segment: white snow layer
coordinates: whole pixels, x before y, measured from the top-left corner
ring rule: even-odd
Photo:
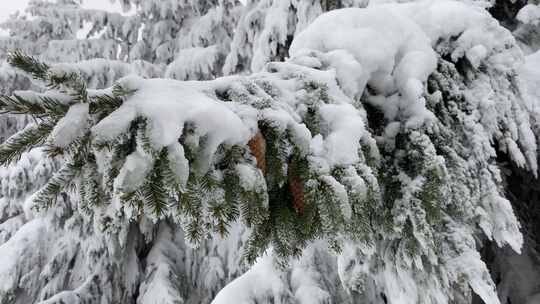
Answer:
[[[113,114],[102,121],[93,128],[93,133],[99,138],[114,139],[122,133],[136,116],[143,116],[149,119],[149,137],[156,148],[166,147],[176,142],[184,127],[185,123],[190,122],[198,126],[200,131],[209,137],[210,145],[215,149],[220,143],[239,144],[244,144],[249,140],[251,133],[244,125],[238,116],[224,104],[205,94],[198,88],[187,83],[170,80],[157,79],[145,80],[135,77],[121,79],[119,83],[124,89],[136,91],[119,110],[128,112],[127,108],[132,109],[129,115],[117,115]]]
[[[423,95],[423,84],[436,67],[437,55],[432,46],[440,40],[460,35],[457,42],[459,46],[450,54],[454,61],[466,55],[474,66],[478,66],[492,50],[502,47],[506,41],[502,39],[494,39],[491,29],[498,26],[485,10],[454,1],[420,1],[406,4],[386,4],[373,6],[368,9],[352,8],[332,11],[321,16],[295,38],[289,51],[292,57],[303,57],[311,51],[325,52],[332,67],[336,68],[337,78],[344,91],[353,97],[362,94],[367,85],[386,95],[398,92],[403,97],[383,106],[387,117],[392,118],[400,109],[400,114],[408,118],[409,127],[417,127],[434,116],[426,110]],[[492,62],[502,68],[512,62]]]

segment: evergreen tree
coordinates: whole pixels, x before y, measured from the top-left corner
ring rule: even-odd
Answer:
[[[177,21],[181,19],[183,25],[199,22],[199,27],[182,27],[195,30],[182,33],[182,40],[189,36],[194,46],[217,41],[226,45],[227,40],[220,35],[234,14],[236,2],[214,8],[202,2],[189,7],[173,1],[168,4],[177,6],[175,16],[154,14],[158,11],[167,11],[167,4],[162,1],[150,6],[139,7],[136,14],[127,16],[101,11],[82,9],[79,3],[71,1],[58,1],[54,3],[33,0],[26,11],[33,17],[16,16],[3,25],[10,31],[10,37],[5,38],[3,45],[5,51],[17,47],[46,61],[75,61],[74,63],[58,65],[65,72],[69,82],[84,80],[84,86],[92,89],[112,86],[117,79],[132,73],[150,78],[169,73],[182,73],[189,78],[214,78],[217,70],[195,70],[180,66],[166,69],[155,54],[162,48],[159,40],[159,24],[174,24],[173,32],[179,29]],[[193,264],[188,268],[193,275],[183,281],[193,285],[182,292],[184,297],[200,289],[200,297],[208,302],[211,298],[226,282],[239,275],[246,268],[239,263],[230,262],[240,255],[236,247],[226,242],[211,243],[194,250],[186,246],[181,231],[174,227],[170,229],[149,223],[144,230],[133,236],[144,240],[138,248],[138,255],[146,255],[146,248],[152,244],[153,237],[161,228],[167,236],[155,238],[163,241],[174,240],[180,250],[185,250],[187,256],[192,256]],[[24,212],[23,203],[27,197],[43,186],[52,173],[63,165],[63,159],[51,161],[43,157],[43,149],[35,149],[22,156],[22,160],[31,159],[9,167],[2,174],[0,183],[6,191],[0,195],[3,201],[0,222],[5,223],[0,230],[3,237],[2,244],[24,224],[31,222],[33,217]],[[46,239],[55,244],[78,247],[79,241],[103,243],[105,237],[89,222],[74,221],[74,225],[67,228],[60,222],[48,218],[44,221],[49,227]],[[40,79],[36,81],[6,64],[2,82],[3,93],[8,96],[17,90],[32,89],[41,92],[46,89]],[[3,141],[34,120],[30,115],[15,119],[1,119]],[[115,261],[107,261],[110,257],[106,247],[96,247],[91,250],[87,245],[90,254],[99,254],[102,267],[111,268]],[[146,297],[141,289],[141,298],[152,298],[152,291],[160,288],[167,276],[153,276],[153,284],[145,286]],[[79,240],[72,242],[73,235],[68,231],[86,227]],[[67,268],[58,269],[54,268],[49,277],[63,277]],[[62,196],[68,200],[76,202],[78,195],[63,191]],[[152,255],[158,260],[162,254],[172,255],[166,248]],[[110,293],[103,301],[114,302],[121,298]],[[175,32],[175,40],[170,44],[175,45],[181,42]],[[67,255],[58,256],[58,261],[66,262]],[[221,52],[227,49],[222,46],[213,46]],[[239,226],[237,236],[241,238],[243,229]],[[53,294],[45,294],[38,297],[45,299]],[[134,261],[134,254],[129,259],[118,262]],[[78,269],[83,277],[88,277],[82,269]],[[137,53],[141,46],[144,52],[141,56]],[[153,270],[148,268],[148,276],[152,276]],[[209,262],[211,267],[201,267]],[[94,24],[88,31],[87,24]],[[92,53],[88,52],[87,47],[93,49]],[[125,289],[119,284],[115,288]],[[50,289],[59,290],[59,286],[54,287]],[[151,32],[143,32],[145,27]],[[155,42],[146,38],[156,38]],[[17,197],[9,194],[17,192]],[[144,60],[153,60],[154,64]],[[130,60],[129,64],[121,61]],[[35,282],[36,286],[42,282]]]
[[[30,56],[19,50],[9,53],[8,61],[36,86],[33,91],[4,94],[0,99],[0,111],[12,115],[28,115],[31,123],[0,145],[1,180],[0,223],[0,254],[10,262],[0,264],[0,303],[248,303],[470,303],[473,291],[486,303],[499,303],[494,283],[480,255],[477,240],[485,239],[520,252],[523,239],[508,199],[500,159],[503,154],[515,169],[537,176],[535,117],[524,99],[516,72],[522,55],[510,33],[496,24],[487,12],[456,2],[394,4],[322,13],[343,6],[367,6],[363,1],[250,1],[242,8],[233,1],[122,1],[127,10],[133,4],[137,14],[109,23],[111,17],[83,19],[77,2],[32,2],[39,16],[59,16],[62,38],[45,36],[38,44],[20,48],[29,53],[67,45],[76,63],[56,64],[59,58]],[[100,39],[112,39],[121,52],[107,58],[107,43],[99,47],[105,54],[80,53],[71,39],[83,20],[108,20],[96,24],[107,28]],[[177,79],[212,79],[224,73],[251,74],[197,82],[145,79],[162,74]],[[96,55],[107,59],[77,62]],[[201,55],[188,65],[191,54]],[[126,64],[117,60],[142,60]]]
[[[235,264],[257,262],[250,270],[219,292],[214,303],[249,302],[319,303],[368,301],[374,303],[467,303],[471,296],[470,288],[487,303],[499,303],[492,280],[476,248],[475,237],[483,235],[500,246],[507,244],[519,252],[522,242],[519,225],[505,196],[500,170],[495,161],[497,153],[506,153],[516,166],[536,173],[536,143],[514,71],[521,54],[509,33],[494,23],[489,15],[462,3],[382,5],[367,9],[335,11],[320,17],[293,39],[286,62],[271,62],[260,73],[206,82],[189,82],[131,77],[120,79],[110,89],[90,90],[81,72],[69,65],[44,63],[19,51],[10,54],[9,62],[48,86],[45,92],[2,97],[0,106],[5,113],[31,115],[36,121],[0,145],[0,161],[7,166],[38,147],[58,165],[52,177],[24,204],[29,221],[9,236],[0,251],[13,262],[1,266],[0,299],[7,303],[24,301],[105,303],[210,301],[218,290],[214,288],[241,274],[243,266],[223,267],[223,256],[236,257]],[[460,14],[467,22],[458,26],[434,29],[433,22],[451,21],[447,14]],[[360,38],[352,43],[332,36],[341,31]],[[369,52],[368,41],[373,49],[387,48],[387,53]],[[384,12],[394,17],[392,22],[379,18]],[[198,250],[184,248],[184,242],[192,243]],[[211,241],[231,233],[227,241]],[[323,267],[312,268],[321,259]]]

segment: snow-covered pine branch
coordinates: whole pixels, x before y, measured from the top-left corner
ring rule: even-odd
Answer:
[[[178,244],[185,238],[198,245],[209,236],[240,235],[239,220],[250,230],[243,258],[257,264],[220,292],[213,303],[278,301],[284,302],[327,303],[332,288],[344,291],[331,293],[334,298],[394,303],[446,303],[470,299],[470,287],[488,304],[499,303],[492,280],[476,248],[475,237],[482,234],[500,246],[509,245],[518,252],[522,243],[519,225],[504,194],[500,171],[494,160],[498,153],[507,153],[517,166],[536,173],[536,144],[516,78],[516,66],[522,59],[513,37],[482,10],[450,1],[379,5],[365,9],[344,9],[322,15],[293,39],[287,62],[272,62],[253,75],[224,77],[209,81],[182,81],[125,77],[106,90],[90,90],[82,73],[69,65],[42,64],[21,53],[12,53],[9,61],[50,86],[45,93],[28,92],[1,99],[0,107],[4,112],[32,114],[37,121],[0,145],[0,162],[5,165],[42,145],[45,153],[63,163],[50,180],[25,205],[29,220],[0,249],[0,256],[8,256],[12,262],[0,265],[0,301],[14,301],[22,291],[26,298],[47,303],[86,301],[125,302],[135,296],[143,303],[157,299],[182,302],[185,267],[179,259],[191,260]],[[318,278],[318,270],[309,269],[318,255],[334,267],[327,267],[327,278]],[[42,216],[78,233],[73,235],[55,230],[45,233],[47,227]],[[154,240],[144,265],[137,259],[146,238]],[[290,256],[301,256],[288,271],[275,266],[274,261],[287,262]],[[225,273],[205,273],[205,283],[224,280]],[[66,261],[73,261],[75,277],[64,277]],[[330,285],[332,275],[342,280],[340,288]],[[264,277],[255,289],[248,286]],[[219,262],[207,258],[209,266]]]

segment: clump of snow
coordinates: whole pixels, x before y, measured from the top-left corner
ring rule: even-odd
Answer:
[[[308,50],[320,51],[327,54],[327,59],[332,67],[336,66],[338,81],[343,83],[351,97],[360,96],[368,84],[385,93],[389,94],[396,90],[400,92],[402,96],[400,108],[408,112],[410,126],[418,126],[434,116],[425,109],[425,101],[422,96],[423,90],[423,84],[431,73],[435,70],[437,61],[436,53],[432,48],[430,39],[416,23],[392,5],[381,5],[368,9],[360,9],[352,8],[333,11],[323,15],[315,20],[311,25],[294,39],[290,51],[291,56],[300,56]],[[351,78],[355,80],[355,84],[350,83]],[[386,18],[380,18],[383,14]]]
[[[525,24],[537,25],[540,24],[540,6],[533,4],[528,4],[521,8],[521,9],[516,16],[516,19],[521,22]]]
[[[51,142],[54,146],[64,148],[81,136],[83,136],[89,125],[89,103],[79,103],[71,106],[66,114],[56,125],[51,134]]]
[[[478,45],[466,51],[466,56],[467,58],[470,62],[473,67],[477,68],[479,67],[481,62],[486,58],[487,54],[487,49],[482,45]]]
[[[111,141],[115,139],[123,133],[128,130],[130,124],[137,116],[136,109],[132,106],[122,106],[113,112],[104,119],[98,124],[92,127],[92,132],[98,140],[105,141]]]
[[[139,146],[137,150],[129,155],[126,160],[115,181],[115,188],[123,191],[127,193],[132,192],[136,190],[143,185],[146,180],[147,176],[151,170],[153,165],[153,158],[149,155]]]
[[[368,9],[353,8],[331,11],[319,17],[305,30],[295,37],[290,49],[293,62],[308,64],[313,67],[320,65],[306,58],[311,51],[322,52],[323,63],[335,68],[336,77],[345,93],[351,97],[360,97],[368,86],[376,90],[377,94],[386,96],[383,103],[379,104],[389,119],[394,119],[398,113],[406,118],[408,127],[418,127],[434,118],[432,113],[426,109],[423,88],[428,76],[436,69],[437,57],[434,47],[442,41],[458,37],[450,57],[455,61],[465,56],[477,68],[484,60],[488,60],[495,68],[506,69],[513,67],[520,59],[520,54],[515,51],[514,56],[487,56],[513,42],[507,39],[513,39],[483,9],[454,1],[418,1],[404,4],[391,3],[372,6]],[[401,98],[390,98],[397,92]]]
[[[349,165],[358,162],[358,151],[360,148],[360,140],[363,135],[364,127],[364,123],[362,117],[352,105],[346,104],[340,105],[323,105],[320,109],[321,116],[324,122],[328,125],[329,133],[324,142],[325,155],[330,165]]]
[[[284,299],[284,295],[280,294],[285,291],[283,280],[280,275],[283,275],[278,271],[276,271],[276,266],[273,262],[272,256],[264,256],[259,259],[247,272],[227,285],[227,288],[222,289],[216,296],[212,302],[212,304],[247,303],[252,303],[253,299],[261,301],[271,301],[271,299]]]
[[[224,104],[204,94],[198,88],[186,83],[169,80],[159,79],[144,80],[137,77],[127,77],[118,82],[126,90],[135,91],[131,97],[116,111],[122,111],[126,108],[130,108],[130,115],[126,118],[122,117],[123,122],[130,121],[137,116],[146,117],[149,121],[149,135],[151,142],[156,149],[170,145],[178,140],[186,123],[190,122],[195,124],[201,133],[209,137],[209,146],[213,153],[219,144],[224,143],[234,144],[245,143],[249,140],[251,132],[242,123],[240,119]],[[110,128],[104,126],[110,124],[111,120],[119,117],[115,114],[113,118],[108,117],[94,127],[94,133],[98,138],[103,137],[110,138]],[[112,132],[118,135],[124,130],[125,123]]]
[[[184,149],[182,145],[178,143],[174,143],[168,147],[168,155],[169,165],[172,171],[175,175],[176,180],[181,190],[184,190],[187,184],[188,179],[189,175],[189,165],[188,161],[185,156]]]

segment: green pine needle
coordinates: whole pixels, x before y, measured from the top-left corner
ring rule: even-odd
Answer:
[[[169,192],[166,186],[165,172],[169,170],[169,166],[166,149],[162,149],[154,164],[154,167],[147,179],[147,181],[141,190],[143,196],[143,200],[146,204],[149,207],[156,217],[162,217],[168,209],[169,201]]]
[[[40,97],[41,101],[40,103],[31,102],[18,95],[11,96],[0,96],[0,114],[20,114],[31,115],[38,118],[49,116],[54,116],[59,117],[64,115],[69,108],[69,106],[52,98],[44,96]]]
[[[35,208],[40,209],[48,209],[56,203],[58,195],[63,192],[66,192],[66,189],[70,189],[75,179],[79,175],[84,165],[83,161],[71,160],[64,164],[62,168],[57,172],[53,176],[43,188],[39,190],[34,199]]]
[[[46,64],[31,56],[26,55],[20,50],[16,50],[9,53],[7,59],[8,63],[15,67],[20,69],[30,74],[35,78],[40,80],[47,81],[47,75],[50,67]]]
[[[9,138],[4,143],[0,145],[0,165],[5,166],[15,161],[18,161],[23,153],[43,144],[53,129],[55,124],[53,121],[45,120],[37,124],[30,125]]]
[[[90,114],[99,114],[99,118],[100,120],[104,118],[117,109],[122,105],[123,101],[121,98],[105,94],[91,98],[90,105]]]

